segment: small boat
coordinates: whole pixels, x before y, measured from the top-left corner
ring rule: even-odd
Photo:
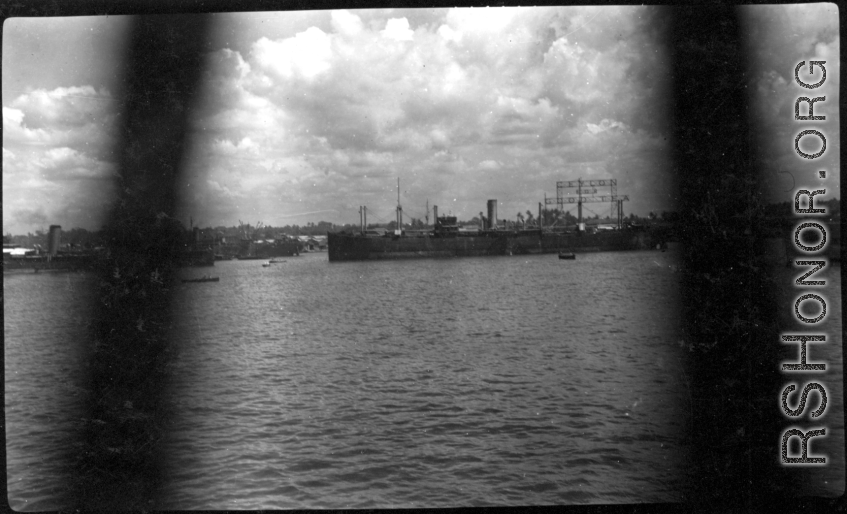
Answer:
[[[265,263],[262,263],[262,266],[265,267],[270,267],[271,265],[271,263],[269,262]]]
[[[269,261],[268,260],[268,264],[273,264],[287,262],[285,261],[287,260],[274,258]]]
[[[575,260],[575,254],[572,252],[559,252],[558,257],[561,260]]]
[[[203,277],[190,279],[182,279],[182,283],[203,282],[219,282],[219,277],[211,277],[207,275]]]

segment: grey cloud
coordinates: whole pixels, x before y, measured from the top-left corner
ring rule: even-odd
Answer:
[[[805,124],[802,128],[814,128],[824,133],[828,141],[838,141],[840,137],[840,124],[838,107],[840,100],[840,68],[837,11],[835,4],[804,4],[800,5],[761,5],[743,7],[748,58],[748,86],[754,143],[761,168],[767,178],[767,184],[785,183],[785,177],[774,177],[774,173],[786,171],[800,178],[808,177],[808,162],[794,152],[794,137],[801,129],[801,123],[794,120],[794,103],[799,96],[814,97],[825,96],[827,100],[815,104],[815,115],[825,115],[828,119]],[[795,83],[794,72],[796,64],[813,59],[826,60],[827,82],[815,92],[802,88]],[[825,155],[813,163],[814,170],[823,169],[833,170],[840,168],[840,155],[828,149]],[[771,185],[767,201],[784,201],[788,199],[782,188]],[[829,183],[836,195],[838,190],[838,174],[834,173]],[[808,73],[807,67],[800,72]]]
[[[17,210],[12,213],[12,223],[20,226],[35,227],[45,227],[48,223],[48,218],[43,209],[44,208],[39,207],[32,209],[21,209]]]

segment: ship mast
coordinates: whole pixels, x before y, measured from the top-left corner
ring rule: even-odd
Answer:
[[[397,181],[397,228],[395,232],[396,235],[402,235],[402,207],[400,203],[400,180],[398,176]]]
[[[583,200],[582,196],[583,188],[583,182],[581,176],[578,180],[578,219],[577,232],[582,234],[583,228],[582,206]]]

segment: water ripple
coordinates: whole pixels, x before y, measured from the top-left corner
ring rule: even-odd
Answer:
[[[679,500],[684,482],[686,455],[682,434],[689,406],[683,384],[676,324],[667,322],[676,310],[678,274],[655,273],[654,252],[586,254],[564,266],[554,256],[402,262],[327,263],[324,255],[304,255],[269,273],[252,261],[220,262],[215,269],[219,284],[177,284],[173,408],[179,414],[164,442],[171,464],[162,509],[422,508],[558,504]],[[69,348],[52,336],[37,333],[44,319],[24,316],[33,283],[6,282],[6,413],[8,422],[10,467],[28,465],[59,450],[35,449],[58,444],[50,436],[59,419],[73,419],[74,389],[55,389],[55,381],[68,382]],[[10,495],[16,508],[49,507],[49,489],[36,484],[32,474],[10,471]],[[51,368],[41,384],[24,383],[22,374],[41,367]],[[64,334],[83,328],[77,311],[62,319]],[[23,423],[46,428],[21,438]],[[45,477],[49,466],[39,464],[38,477]],[[70,299],[57,297],[56,311]],[[46,408],[61,403],[65,411]]]

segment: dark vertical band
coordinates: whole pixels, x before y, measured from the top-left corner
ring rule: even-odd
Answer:
[[[169,355],[172,349],[168,336],[170,313],[170,289],[184,235],[180,224],[174,219],[176,182],[187,139],[188,116],[201,71],[207,18],[198,14],[138,17],[132,30],[123,85],[119,148],[119,193],[105,229],[109,255],[99,263],[99,300],[91,327],[93,355],[90,366],[91,395],[84,433],[84,444],[77,461],[77,479],[71,490],[77,507],[83,509],[154,509],[164,463],[157,448],[167,426],[167,380]]]
[[[761,221],[764,209],[748,124],[748,70],[737,10],[726,5],[673,9],[674,22],[669,45],[672,49],[675,165],[678,176],[685,273],[683,285],[685,336],[692,345],[692,393],[695,403],[691,433],[693,445],[692,496],[693,504],[719,506],[717,510],[759,511],[784,488],[777,458],[778,429],[783,425],[775,402],[778,380],[779,339],[775,316],[778,308],[773,299]]]

